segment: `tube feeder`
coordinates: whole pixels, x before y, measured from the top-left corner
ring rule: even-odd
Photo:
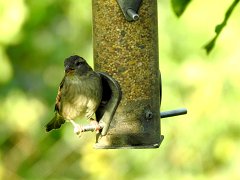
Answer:
[[[92,0],[93,12],[93,42],[94,66],[96,71],[105,72],[116,80],[120,85],[122,96],[120,103],[113,117],[106,134],[97,136],[95,148],[106,149],[131,148],[158,148],[163,138],[160,129],[161,122],[159,110],[160,110],[160,98],[161,83],[159,67],[158,52],[158,41],[157,0],[132,1],[130,0],[122,1],[124,0]]]

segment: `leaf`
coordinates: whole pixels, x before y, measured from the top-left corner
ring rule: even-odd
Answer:
[[[227,24],[228,20],[234,9],[239,2],[240,0],[234,0],[233,2],[227,10],[225,14],[224,21],[223,19],[222,23],[218,24],[215,28],[215,32],[216,34],[212,40],[204,46],[205,51],[206,49],[207,54],[209,54],[211,52],[215,45],[215,43],[220,34],[223,29]]]
[[[216,35],[211,41],[204,46],[204,50],[205,49],[207,54],[209,54],[212,50],[215,45],[215,44],[217,37]]]
[[[172,7],[175,14],[179,17],[182,15],[185,10],[187,6],[190,2],[192,0],[171,0]]]

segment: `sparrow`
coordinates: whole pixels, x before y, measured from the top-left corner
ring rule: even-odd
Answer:
[[[72,123],[74,127],[74,131],[78,136],[83,131],[82,127],[75,122],[76,119],[85,117],[90,120],[91,124],[95,126],[95,130],[98,132],[101,128],[95,118],[94,120],[94,115],[101,101],[102,97],[102,84],[100,75],[91,68],[88,64],[85,59],[77,55],[69,57],[65,59],[64,64],[65,70],[65,74],[60,84],[56,98],[55,109],[55,115],[51,121],[46,125],[46,131],[48,132],[53,129],[57,129],[61,127],[61,125],[68,121]]]

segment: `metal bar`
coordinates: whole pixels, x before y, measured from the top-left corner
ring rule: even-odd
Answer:
[[[181,108],[177,109],[168,111],[160,112],[160,114],[161,118],[165,118],[170,117],[181,115],[187,114],[187,109],[185,108]]]
[[[160,117],[162,118],[166,118],[176,116],[183,115],[187,114],[187,109],[185,108],[181,108],[173,110],[172,110],[161,112],[160,113]],[[96,127],[93,125],[86,125],[82,127],[83,131],[83,132],[88,131],[94,131]],[[103,123],[98,124],[100,125],[101,129],[103,129],[104,125]]]
[[[128,17],[132,17],[130,18],[135,21],[139,19],[139,15],[133,10],[132,9],[128,9],[127,12],[127,14],[130,16]]]

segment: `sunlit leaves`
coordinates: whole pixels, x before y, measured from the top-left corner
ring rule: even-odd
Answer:
[[[27,8],[23,0],[14,0],[10,1],[0,1],[0,85],[6,83],[12,78],[13,74],[13,69],[10,61],[6,54],[4,45],[10,45],[8,44],[16,43],[19,39],[22,26],[26,18],[27,14]]]
[[[6,55],[3,48],[0,45],[0,85],[6,83],[12,78],[13,74],[13,70],[9,59]]]
[[[185,10],[187,6],[190,2],[192,0],[171,0],[172,7],[175,14],[179,17],[182,15]]]
[[[14,42],[16,42],[17,38],[17,36],[26,18],[27,14],[27,8],[23,0],[13,0],[9,1],[0,1],[0,43],[7,44]]]
[[[6,97],[0,104],[2,110],[0,114],[0,119],[5,121],[9,124],[12,129],[16,129],[16,128],[20,131],[24,131],[31,128],[28,127],[33,127],[33,125],[37,125],[39,117],[42,116],[46,109],[42,102],[41,103],[38,99],[32,98],[27,98],[25,94],[19,90],[15,90],[10,92],[9,93]]]

